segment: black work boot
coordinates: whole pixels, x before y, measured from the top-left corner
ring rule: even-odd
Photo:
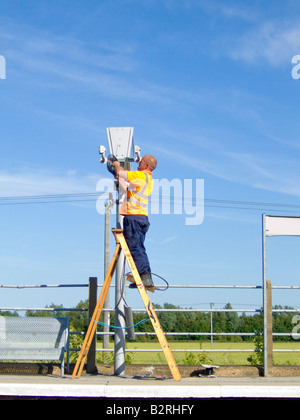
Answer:
[[[140,275],[142,281],[145,287],[153,287],[154,285],[152,278],[151,273],[150,271],[146,271]]]
[[[142,282],[145,288],[153,293],[156,289],[152,279],[151,272],[147,271],[141,274],[140,275]],[[129,275],[127,278],[127,280],[131,281],[133,280],[132,284],[128,287],[132,289],[134,288],[137,288],[136,284],[133,279],[133,277],[131,280]]]

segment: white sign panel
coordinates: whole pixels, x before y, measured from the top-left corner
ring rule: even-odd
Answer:
[[[133,157],[133,127],[107,127],[107,133],[110,150],[110,154],[111,153],[116,156],[119,161],[122,162],[126,161],[126,159]]]
[[[265,232],[266,236],[300,236],[300,217],[295,217],[273,216],[265,216]]]

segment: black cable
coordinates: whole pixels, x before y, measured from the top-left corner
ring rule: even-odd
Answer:
[[[159,278],[165,282],[166,283],[166,287],[164,288],[160,288],[156,287],[156,290],[159,291],[164,291],[168,290],[169,286],[169,283],[162,277],[152,272],[151,271],[151,275],[153,275]],[[124,298],[123,296],[124,303],[125,301],[126,306],[128,306]],[[130,273],[125,274],[127,275]],[[123,295],[123,292],[122,293]]]
[[[0,206],[7,205],[41,204],[76,202],[83,201],[94,201],[99,196],[99,192],[89,193],[54,194],[26,196],[0,196]],[[266,210],[266,207],[281,208],[282,208],[282,211],[291,212],[295,212],[300,209],[300,205],[294,204],[287,204],[249,201],[214,199],[204,198],[203,201],[200,205],[207,207],[224,208],[229,208],[243,210]],[[162,199],[160,200],[168,199],[171,204],[179,200],[182,200],[182,197],[176,197],[151,195],[152,200]],[[193,197],[185,197],[185,200],[193,204],[197,199]],[[241,205],[246,207],[240,207],[236,205]],[[272,212],[272,208],[267,209]],[[295,210],[285,210],[289,208]],[[253,206],[255,207],[248,207]]]
[[[168,290],[169,286],[169,283],[162,277],[156,274],[151,272],[151,274],[157,277],[158,277],[166,283],[166,287],[164,288],[160,288],[156,287],[156,290],[159,291],[164,291]]]

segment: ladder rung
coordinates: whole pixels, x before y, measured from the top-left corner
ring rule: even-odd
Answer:
[[[72,379],[76,377],[80,377],[83,367],[86,358],[96,329],[96,324],[99,320],[103,307],[104,301],[108,292],[112,276],[116,267],[121,248],[123,251],[128,263],[135,282],[138,286],[137,288],[143,300],[145,307],[150,319],[170,369],[175,381],[181,381],[181,376],[172,353],[170,349],[164,333],[161,326],[149,297],[143,284],[129,249],[123,234],[123,229],[112,229],[117,245],[109,268],[95,309],[81,350],[73,372]]]

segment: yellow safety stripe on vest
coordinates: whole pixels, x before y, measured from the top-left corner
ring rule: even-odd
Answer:
[[[143,207],[147,207],[148,201],[149,195],[144,194],[144,193],[148,187],[149,183],[149,179],[147,174],[148,173],[144,172],[146,179],[146,180],[145,184],[143,188],[139,193],[138,191],[134,192],[131,189],[133,196],[129,197],[127,197],[127,201],[136,205]],[[146,203],[140,201],[141,198],[147,201]],[[138,197],[137,199],[133,197]]]

